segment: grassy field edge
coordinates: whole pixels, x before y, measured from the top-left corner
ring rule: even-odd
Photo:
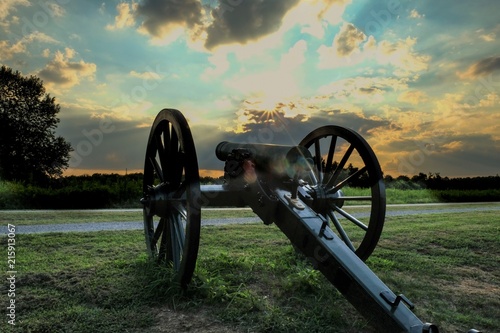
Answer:
[[[140,231],[30,235],[16,235],[16,296],[18,320],[15,328],[7,324],[5,316],[0,324],[0,332],[83,332],[96,331],[106,333],[131,332],[170,332],[188,330],[202,332],[213,328],[215,332],[280,332],[301,331],[342,332],[373,332],[368,324],[323,277],[302,258],[295,254],[289,242],[277,228],[260,224],[203,227],[199,258],[195,278],[187,292],[181,292],[171,279],[171,272],[150,263],[145,255],[143,236]],[[424,320],[436,323],[442,332],[464,332],[473,327],[488,332],[500,332],[498,320],[500,316],[500,273],[498,269],[500,258],[500,226],[497,212],[489,212],[388,217],[379,245],[368,261],[369,267],[396,293],[402,292],[417,305],[416,314]],[[7,304],[7,285],[4,281],[1,285],[0,304]],[[1,236],[0,241],[7,245],[7,236]]]

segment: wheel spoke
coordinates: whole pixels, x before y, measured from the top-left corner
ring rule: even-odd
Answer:
[[[187,190],[189,185],[188,185],[186,180],[184,180],[175,191],[175,193],[171,196],[176,199],[186,199],[185,194]],[[184,198],[183,197],[184,195]]]
[[[332,136],[331,138],[329,150],[327,159],[325,167],[325,173],[329,173],[332,171],[333,163],[333,159],[336,145],[337,137],[338,136]]]
[[[171,136],[170,129],[170,125],[169,123],[165,125],[164,124],[163,133],[163,143],[166,156],[171,156],[171,147],[170,140]]]
[[[342,209],[334,205],[331,205],[333,209],[350,221],[365,231],[369,230],[368,229],[368,226],[367,226],[356,218]]]
[[[184,174],[185,160],[185,155],[182,151],[177,151],[175,159],[177,164],[173,168],[171,177],[172,185],[176,187],[180,185]]]
[[[174,270],[178,271],[180,267],[181,255],[181,250],[178,245],[178,237],[176,229],[176,226],[175,215],[172,214],[169,219],[170,231],[170,248],[172,252],[172,262]]]
[[[165,260],[168,262],[172,260],[172,255],[170,247],[168,246],[169,244],[170,233],[169,226],[164,226],[164,231],[162,234],[160,246],[158,254],[158,261],[161,262]],[[169,221],[168,221],[163,218],[161,219],[160,220],[160,224],[163,221],[164,224],[168,224],[170,225]]]
[[[149,156],[149,160],[154,169],[160,180],[160,182],[164,182],[163,172],[162,171],[161,167],[158,163],[158,162],[155,157]]]
[[[328,187],[332,186],[331,184],[335,183],[340,174],[344,168],[346,163],[350,157],[355,147],[351,144],[344,155],[341,161],[338,165],[334,173],[326,183],[327,188]]]
[[[332,188],[333,189],[328,190],[329,193],[334,193],[341,189],[346,185],[348,185],[350,181],[356,178],[359,178],[366,170],[367,169],[365,165],[363,168],[358,170],[352,174]]]
[[[177,132],[172,128],[169,145],[170,147],[170,156],[173,158],[174,162],[176,157],[177,159],[177,155],[179,151],[179,142]]]
[[[322,159],[321,155],[320,142],[318,138],[314,143],[315,151],[316,167],[318,174],[318,183],[321,184],[323,180],[323,176]]]
[[[185,202],[178,202],[178,203],[173,205],[173,208],[181,215],[179,216],[185,220],[187,220],[187,211],[185,207]]]
[[[168,174],[168,157],[166,151],[166,149],[162,141],[162,137],[161,132],[160,134],[155,136],[155,142],[157,147],[159,162],[162,169],[162,170],[166,170]],[[163,136],[165,137],[165,132],[163,132]]]
[[[185,231],[183,223],[180,215],[176,214],[175,217],[174,223],[175,235],[177,242],[178,248],[182,251],[185,241]]]
[[[341,225],[339,221],[335,215],[332,211],[328,211],[328,215],[332,221],[340,236],[346,245],[355,253],[355,249],[352,243],[347,234]]]
[[[151,239],[151,248],[153,251],[156,247],[158,241],[164,229],[165,222],[164,219],[160,219],[156,231],[155,231],[153,236]]]

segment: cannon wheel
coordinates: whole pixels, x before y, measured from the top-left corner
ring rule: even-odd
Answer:
[[[306,136],[299,144],[309,149],[314,159],[314,175],[312,182],[318,196],[322,195],[329,198],[326,207],[322,207],[319,212],[327,218],[332,228],[357,255],[361,260],[366,260],[371,254],[376,246],[383,228],[385,216],[386,203],[385,188],[383,182],[383,175],[378,161],[373,151],[366,141],[358,133],[343,127],[331,125],[318,128]],[[370,194],[361,196],[344,196],[342,189],[349,186],[354,187],[368,187]],[[371,205],[369,217],[365,217],[356,213],[352,203],[365,204]]]
[[[157,116],[153,124],[148,141],[145,159],[143,187],[144,197],[141,201],[144,206],[143,210],[145,235],[147,250],[151,257],[159,263],[172,267],[176,274],[176,278],[183,288],[190,282],[195,268],[199,244],[200,232],[200,205],[196,202],[200,195],[200,188],[197,158],[191,131],[185,118],[178,110],[170,109],[163,109]]]

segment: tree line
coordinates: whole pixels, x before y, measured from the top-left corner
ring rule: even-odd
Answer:
[[[96,173],[92,175],[58,177],[45,182],[43,186],[24,183],[0,181],[0,209],[71,209],[132,207],[141,208],[139,200],[143,195],[143,173],[134,173],[125,175]],[[439,198],[444,201],[499,201],[500,176],[454,178],[442,177],[438,174],[427,174],[422,173],[411,177],[405,176],[392,177],[388,175],[384,177],[385,184],[388,189],[409,190],[427,189],[439,194]],[[223,178],[201,177],[199,182],[203,185],[210,184],[224,184]],[[471,194],[471,190],[476,192]]]
[[[449,177],[443,177],[438,173],[428,173],[430,174],[419,173],[418,175],[410,176],[402,175],[395,178],[389,175],[388,175],[383,178],[387,188],[408,189],[419,189],[442,190],[479,190],[500,189],[500,175],[492,176],[464,177],[451,178]]]

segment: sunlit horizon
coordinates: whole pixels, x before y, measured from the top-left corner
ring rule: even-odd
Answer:
[[[223,163],[215,157],[214,148],[222,141],[295,145],[314,129],[331,124],[350,128],[361,134],[375,151],[385,175],[397,176],[436,173],[449,177],[493,176],[500,174],[500,30],[498,1],[459,2],[448,0],[439,2],[404,0],[397,1],[315,0],[236,1],[224,3],[216,0],[162,1],[49,1],[45,4],[18,0],[8,0],[0,5],[0,64],[42,79],[47,90],[61,107],[57,132],[71,143],[74,149],[66,175],[141,172],[150,128],[157,113],[166,107],[182,111],[191,126],[202,175],[222,174]]]

